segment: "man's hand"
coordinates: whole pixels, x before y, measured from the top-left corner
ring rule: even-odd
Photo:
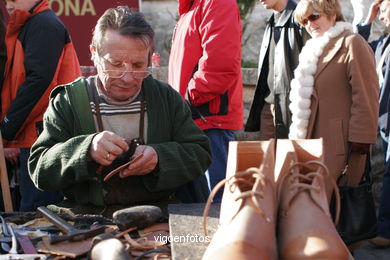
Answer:
[[[375,0],[371,5],[369,11],[369,12],[365,21],[365,24],[371,24],[373,20],[374,20],[378,13],[380,8],[380,6],[383,1],[384,0]]]
[[[119,177],[123,178],[134,175],[145,175],[151,172],[157,167],[158,161],[158,156],[156,152],[152,147],[145,145],[142,145],[138,146],[133,156],[133,158],[134,158],[140,154],[143,153],[143,157],[131,164],[125,169],[120,172]]]
[[[4,148],[4,153],[6,160],[10,161],[12,164],[16,164],[20,155],[20,149],[18,148]]]
[[[116,157],[129,149],[128,145],[123,138],[112,132],[108,131],[103,131],[95,136],[92,141],[90,148],[89,155],[91,159],[102,165],[106,166],[111,164]]]

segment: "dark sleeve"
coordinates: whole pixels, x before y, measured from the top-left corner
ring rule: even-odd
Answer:
[[[368,42],[369,37],[371,32],[371,24],[358,24],[356,25],[357,31],[358,35],[359,34]],[[369,42],[369,44],[375,53],[375,51],[377,46],[379,42],[379,40],[374,40],[376,41]]]
[[[4,74],[7,57],[5,42],[6,27],[4,17],[4,15],[1,8],[0,9],[0,92],[2,87],[4,78]],[[1,101],[0,104],[1,106]]]
[[[45,12],[35,16],[28,21],[19,36],[19,39],[22,43],[25,58],[24,62],[24,66],[26,74],[26,79],[18,89],[17,95],[12,102],[4,120],[1,124],[1,129],[3,137],[7,140],[12,140],[24,122],[52,81],[60,57],[66,41],[65,37],[66,33],[64,26],[55,17],[51,16],[49,12]]]
[[[89,147],[95,134],[81,135],[74,131],[75,118],[72,110],[74,109],[64,91],[62,91],[52,98],[44,117],[44,130],[32,147],[29,159],[29,174],[35,186],[43,190],[59,190],[66,189],[80,183],[91,180],[96,172],[97,164],[93,162],[88,162],[87,158],[89,151]]]

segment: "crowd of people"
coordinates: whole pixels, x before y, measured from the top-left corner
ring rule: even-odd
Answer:
[[[91,59],[97,70],[97,76],[81,77],[80,66],[68,31],[48,5],[48,0],[4,0],[9,18],[0,43],[1,120],[0,125],[7,162],[17,165],[21,199],[17,209],[21,211],[34,211],[38,206],[47,205],[54,211],[66,210],[75,213],[112,215],[116,209],[141,204],[153,204],[165,209],[170,202],[205,202],[209,193],[226,175],[229,142],[235,140],[235,130],[258,131],[261,141],[272,139],[324,139],[324,163],[329,170],[331,178],[337,180],[348,161],[349,185],[357,185],[362,177],[367,155],[377,138],[378,128],[385,147],[385,174],[379,214],[379,236],[372,242],[382,246],[390,246],[390,206],[387,198],[390,193],[389,110],[390,90],[389,35],[385,35],[373,42],[368,43],[371,22],[378,16],[390,29],[390,0],[375,0],[365,22],[357,26],[358,33],[353,33],[353,27],[345,20],[338,0],[301,0],[298,4],[293,0],[260,0],[262,5],[273,12],[267,24],[261,45],[258,69],[258,80],[248,119],[244,122],[241,65],[241,46],[242,26],[236,0],[178,0],[179,20],[174,32],[170,54],[168,84],[157,80],[151,75],[151,57],[154,50],[154,31],[143,15],[124,6],[109,8],[99,19],[94,29],[90,46]],[[332,192],[331,180],[326,184],[326,196],[330,202]],[[214,197],[214,202],[221,202],[223,190]],[[131,158],[132,162],[124,168],[119,168]],[[109,179],[105,177],[114,171],[119,172]]]

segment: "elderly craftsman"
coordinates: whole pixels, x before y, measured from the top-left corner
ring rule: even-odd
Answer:
[[[128,7],[121,6],[107,10],[98,21],[93,33],[93,38],[90,47],[93,62],[99,74],[88,78],[81,78],[70,84],[58,87],[52,92],[50,104],[44,118],[44,131],[33,146],[29,163],[31,178],[37,187],[44,190],[63,190],[67,200],[58,205],[63,209],[70,208],[75,213],[85,213],[96,214],[104,210],[103,215],[109,215],[113,210],[142,203],[164,205],[171,199],[176,188],[191,181],[205,172],[211,161],[208,139],[192,120],[190,111],[179,94],[168,85],[152,78],[148,67],[154,47],[154,32],[141,13],[131,12]],[[139,143],[132,158],[144,155],[107,181],[103,181],[103,177],[112,169],[109,165],[129,149],[129,141],[136,138]]]

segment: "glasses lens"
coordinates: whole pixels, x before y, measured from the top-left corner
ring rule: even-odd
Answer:
[[[133,77],[138,79],[142,79],[148,76],[149,74],[149,72],[147,71],[133,71],[132,74]]]
[[[321,15],[318,13],[312,13],[312,14],[308,16],[308,17],[303,20],[303,24],[306,25],[307,25],[309,21],[312,22],[313,22],[320,18]]]
[[[105,72],[109,77],[114,78],[121,78],[123,76],[123,72],[119,70],[105,70]]]
[[[134,71],[116,70],[104,70],[104,73],[111,78],[121,78],[127,73],[128,73],[134,78],[139,79],[143,79],[150,75],[151,74],[149,70],[145,71]]]

